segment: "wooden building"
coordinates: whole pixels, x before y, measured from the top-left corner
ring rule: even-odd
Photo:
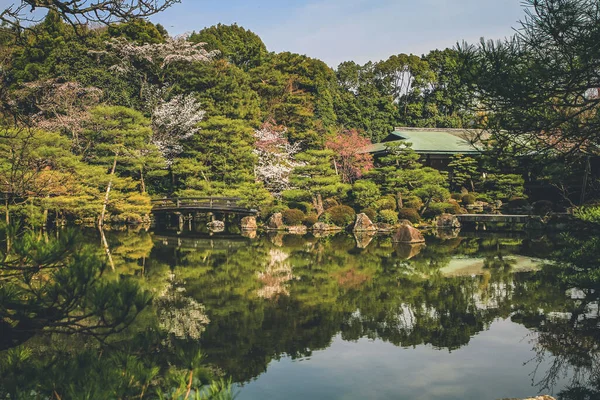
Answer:
[[[367,147],[363,151],[373,154],[374,158],[380,157],[386,154],[387,146],[391,143],[400,143],[407,142],[412,144],[412,149],[421,156],[422,164],[441,170],[446,170],[452,156],[458,154],[468,155],[472,157],[478,157],[481,153],[473,143],[480,131],[463,129],[429,128],[396,127],[394,131],[380,142]]]

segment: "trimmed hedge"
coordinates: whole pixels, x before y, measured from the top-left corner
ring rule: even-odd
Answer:
[[[283,222],[287,225],[293,226],[298,225],[302,223],[306,216],[303,211],[302,211],[298,209],[288,209],[283,211],[282,212]]]
[[[392,210],[381,210],[379,214],[379,222],[381,222],[394,225],[398,223],[398,214],[396,211]]]
[[[310,227],[314,225],[314,224],[318,222],[318,216],[315,214],[309,214],[305,216],[303,220],[303,225]]]
[[[467,194],[463,196],[462,196],[461,200],[463,204],[467,205],[474,204],[476,200],[476,199],[475,195],[471,194]]]
[[[326,222],[330,222],[338,226],[343,227],[347,226],[355,221],[356,214],[354,210],[350,207],[345,205],[340,205],[329,208],[323,214],[320,219]]]
[[[419,214],[418,210],[413,208],[403,208],[398,211],[398,216],[400,220],[405,219],[411,222],[412,223],[417,223],[421,221],[421,217]]]

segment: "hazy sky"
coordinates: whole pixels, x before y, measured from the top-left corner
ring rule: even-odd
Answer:
[[[519,0],[282,0],[182,0],[181,3],[150,19],[164,25],[171,34],[178,34],[200,29],[219,23],[230,24],[235,22],[257,33],[263,40],[270,51],[290,51],[321,59],[333,67],[346,60],[352,60],[361,63],[380,60],[399,53],[414,53],[419,55],[436,48],[452,47],[458,41],[476,42],[481,37],[496,39],[510,35],[517,22],[524,15]],[[1,10],[16,0],[0,0]]]

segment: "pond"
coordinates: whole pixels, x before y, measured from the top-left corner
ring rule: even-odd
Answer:
[[[149,356],[159,358],[171,353],[188,354],[200,348],[203,363],[212,373],[232,381],[238,399],[484,399],[522,398],[547,393],[562,399],[592,399],[600,393],[600,325],[596,270],[588,274],[566,258],[578,256],[580,250],[597,244],[570,236],[503,235],[467,233],[426,236],[426,245],[411,246],[392,243],[388,236],[358,237],[344,233],[323,237],[268,234],[255,236],[158,233],[142,232],[106,232],[116,270],[110,274],[138,281],[155,294],[152,310],[140,316],[132,328],[133,333],[121,334],[120,342],[156,323],[175,338],[174,345],[150,351]],[[33,354],[48,358],[48,349],[58,347],[58,357],[65,357],[66,339],[54,336],[32,338]],[[29,380],[46,379],[53,374],[46,370],[44,378],[31,371]],[[87,232],[90,242],[100,242],[96,232]],[[128,346],[149,346],[142,344],[131,342]]]

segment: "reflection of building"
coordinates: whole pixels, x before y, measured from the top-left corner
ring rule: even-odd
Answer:
[[[462,154],[473,156],[479,155],[480,151],[472,144],[471,139],[478,133],[471,130],[461,129],[396,127],[391,134],[386,137],[379,143],[373,144],[364,150],[370,153],[376,158],[385,155],[387,150],[387,146],[391,143],[400,143],[407,142],[412,144],[412,149],[421,156],[424,165],[433,167],[439,169],[446,169],[448,163],[453,155]]]

